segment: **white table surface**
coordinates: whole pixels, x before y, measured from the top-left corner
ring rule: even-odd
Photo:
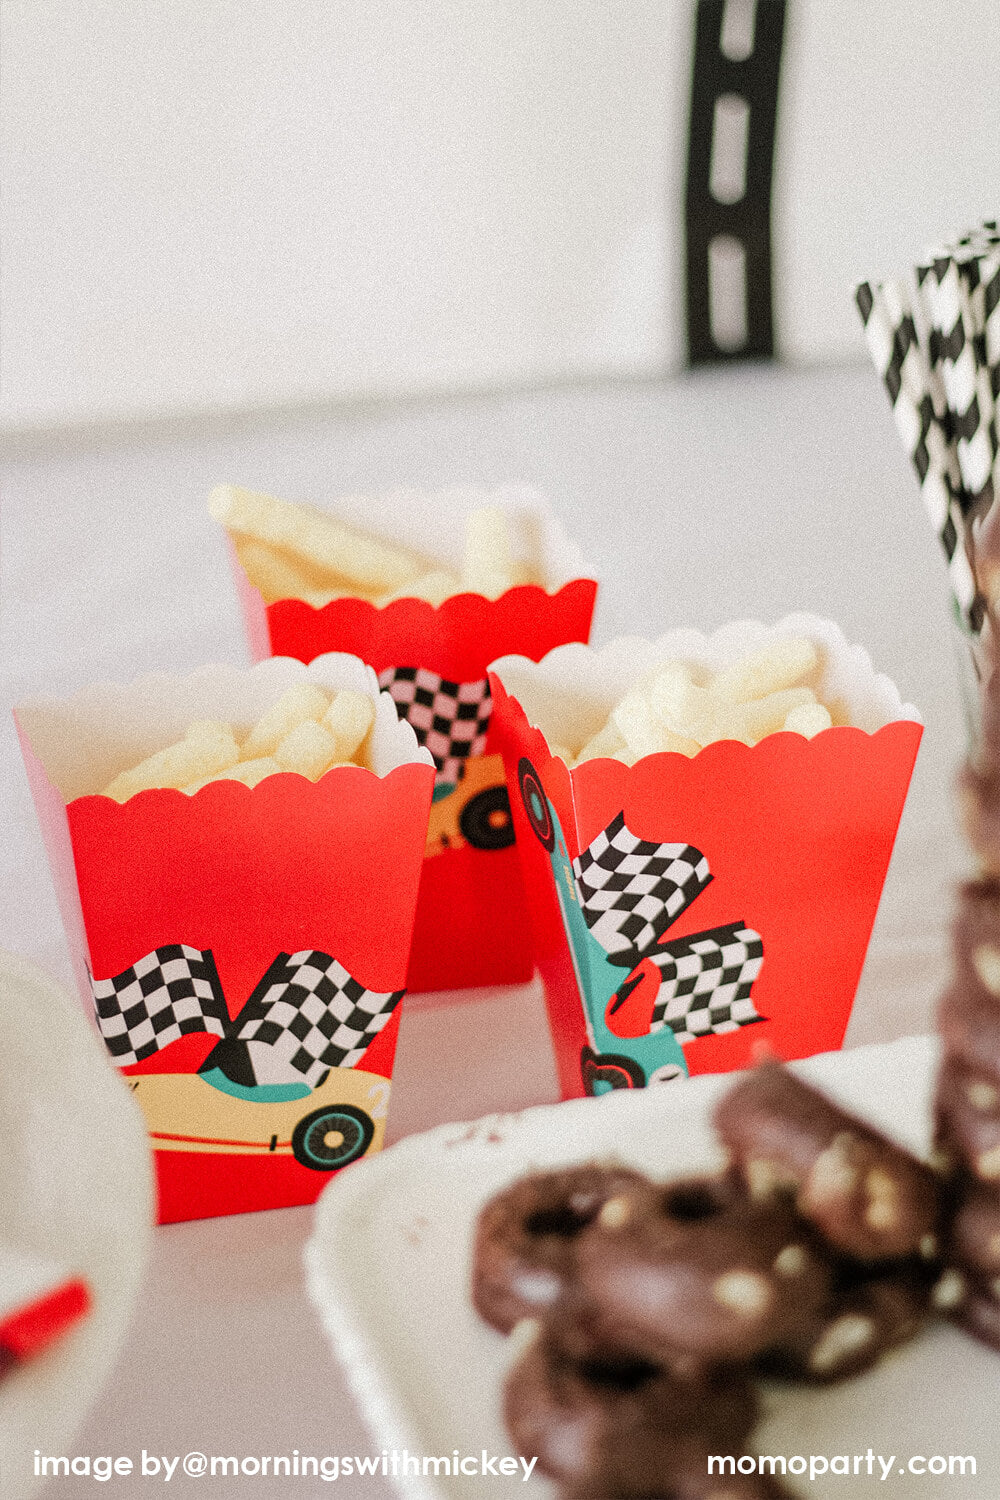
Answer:
[[[66,945],[8,710],[21,697],[159,668],[187,670],[207,660],[247,660],[221,536],[205,511],[205,494],[214,483],[232,481],[302,499],[411,484],[529,482],[544,489],[602,578],[594,640],[692,625],[708,630],[739,616],[772,620],[796,608],[834,617],[923,713],[926,730],[848,1035],[849,1046],[929,1029],[944,977],[951,881],[967,864],[953,823],[951,785],[964,741],[943,563],[874,374],[866,367],[799,372],[753,367],[646,385],[416,404],[393,411],[258,419],[215,429],[165,426],[125,438],[81,439],[9,458],[4,467],[2,717],[0,721],[1,945],[33,958],[72,989]],[[304,1208],[161,1228],[143,1303],[116,1374],[75,1442],[76,1454],[207,1454],[364,1453],[375,1451],[304,1296],[301,1255],[313,1210]],[[389,1136],[557,1097],[538,984],[520,988],[407,999],[401,1030]],[[184,1479],[176,1472],[169,1493],[330,1495],[320,1480]],[[46,1492],[67,1497],[147,1493],[136,1481],[61,1480]],[[388,1500],[387,1479],[339,1480],[335,1492]]]

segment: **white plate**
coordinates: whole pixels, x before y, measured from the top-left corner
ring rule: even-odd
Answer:
[[[336,1178],[322,1194],[306,1259],[311,1294],[381,1448],[421,1455],[512,1454],[499,1411],[499,1389],[507,1357],[504,1339],[479,1321],[469,1302],[470,1246],[476,1216],[485,1199],[527,1170],[613,1156],[660,1179],[716,1167],[720,1159],[709,1121],[712,1103],[732,1083],[732,1075],[717,1075],[484,1119],[472,1125],[447,1125],[407,1140]],[[769,1414],[750,1439],[751,1453],[795,1455],[896,1455],[888,1479],[835,1476],[795,1481],[799,1493],[820,1500],[856,1495],[997,1497],[1000,1493],[999,1355],[940,1324],[855,1381],[824,1390],[796,1389],[768,1393]],[[794,1068],[911,1149],[925,1152],[929,1134],[929,1097],[938,1056],[935,1039],[916,1038],[812,1058]],[[397,1480],[402,1493],[416,1500],[471,1500],[486,1493],[555,1493],[547,1482],[453,1477],[436,1481],[430,1476]],[[897,1472],[911,1457],[975,1456],[978,1477],[932,1479]]]
[[[0,950],[0,1233],[9,1241],[85,1275],[93,1295],[94,1309],[75,1329],[0,1383],[0,1490],[5,1500],[24,1500],[42,1483],[32,1475],[35,1448],[47,1455],[73,1454],[67,1446],[109,1373],[131,1318],[148,1254],[154,1205],[147,1131],[139,1109],[77,1003],[36,967]]]

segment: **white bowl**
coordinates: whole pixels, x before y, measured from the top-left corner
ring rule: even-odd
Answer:
[[[148,1139],[142,1115],[75,1000],[32,964],[0,950],[0,1234],[12,1244],[55,1261],[87,1278],[94,1304],[90,1315],[42,1354],[8,1375],[0,1385],[0,1471],[4,1500],[26,1500],[43,1482],[33,1474],[35,1453],[62,1456],[112,1368],[132,1316],[148,1256],[153,1218],[153,1187]]]

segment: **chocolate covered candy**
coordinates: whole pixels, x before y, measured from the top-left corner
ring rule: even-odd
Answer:
[[[802,1318],[812,1316],[832,1292],[832,1265],[808,1228],[786,1202],[759,1203],[750,1202],[738,1184],[724,1178],[698,1178],[609,1200],[577,1247],[577,1270],[581,1306],[576,1319],[590,1334],[643,1357],[684,1367],[677,1361],[738,1361],[747,1359],[792,1332]]]
[[[707,1473],[705,1461],[701,1460],[690,1472],[675,1474],[667,1487],[658,1489],[643,1496],[641,1500],[794,1500],[793,1492],[771,1474]],[[559,1500],[622,1500],[620,1492],[606,1488],[596,1489],[570,1487],[559,1489]],[[732,1454],[737,1462],[740,1455]]]
[[[747,1076],[721,1100],[715,1111],[716,1127],[753,1199],[761,1204],[787,1196],[832,1246],[842,1253],[870,1264],[935,1251],[942,1190],[932,1171],[886,1137],[854,1118],[778,1064],[766,1064]]]
[[[954,1319],[959,1327],[1000,1352],[1000,1278],[985,1279],[971,1276],[967,1282],[965,1294],[954,1313]]]
[[[947,1058],[964,1063],[968,1068],[1000,1081],[1000,1004],[980,987],[966,986],[956,982],[951,985],[939,1004],[938,1022]]]
[[[1000,880],[986,876],[966,883],[959,887],[959,900],[952,927],[952,954],[954,983],[961,988],[984,991],[1000,1004]]]
[[[979,744],[974,758],[978,765],[983,766],[1000,761],[1000,668],[995,664],[995,651],[990,653],[991,658],[981,683],[980,706],[980,727]]]
[[[958,773],[957,786],[959,819],[967,842],[977,857],[981,870],[988,876],[1000,874],[1000,765],[994,755],[986,755],[982,746],[977,762],[967,762]]]
[[[1000,1350],[1000,1277],[983,1276],[958,1265],[947,1265],[932,1290],[931,1300],[934,1310],[941,1315],[948,1317],[957,1325]]]
[[[553,1332],[540,1330],[508,1374],[504,1389],[504,1417],[515,1446],[523,1456],[538,1458],[538,1470],[572,1488],[579,1495],[649,1496],[672,1493],[673,1478],[707,1471],[707,1454],[740,1452],[757,1415],[757,1402],[743,1375],[723,1369],[683,1378],[645,1361],[606,1358],[579,1362],[568,1357]]]
[[[487,1202],[478,1220],[473,1256],[472,1297],[475,1308],[487,1322],[506,1334],[522,1319],[550,1310],[557,1302],[574,1270],[576,1241],[582,1230],[591,1223],[607,1200],[646,1182],[642,1175],[624,1168],[588,1164],[557,1171],[535,1174],[519,1180]]]
[[[955,1166],[966,1170],[980,1181],[1000,1192],[1000,1078],[982,1068],[971,1067],[959,1058],[947,1056],[939,1072],[935,1100],[935,1144],[940,1155]]]
[[[760,1357],[757,1367],[764,1373],[817,1384],[831,1383],[857,1375],[877,1363],[885,1354],[918,1333],[928,1314],[934,1277],[925,1262],[915,1261],[905,1267],[897,1266],[885,1274],[870,1276],[842,1270],[840,1281],[829,1302],[809,1318],[803,1318],[792,1334]]]
[[[990,1280],[1000,1277],[1000,1187],[981,1183],[965,1183],[950,1227],[945,1252],[947,1262]]]

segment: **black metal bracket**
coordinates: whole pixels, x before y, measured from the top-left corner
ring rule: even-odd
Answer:
[[[738,359],[768,359],[773,357],[771,196],[780,68],[786,20],[786,0],[756,0],[751,51],[737,59],[723,52],[724,14],[727,0],[697,0],[685,207],[686,247],[686,301],[688,358],[690,365]],[[718,100],[729,94],[744,102],[747,110],[745,190],[736,201],[721,202],[712,192],[711,178]],[[721,345],[713,331],[711,274],[712,247],[725,237],[742,251],[745,338]]]

